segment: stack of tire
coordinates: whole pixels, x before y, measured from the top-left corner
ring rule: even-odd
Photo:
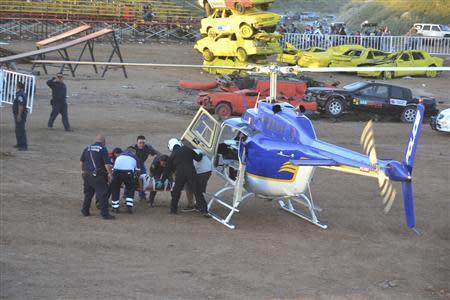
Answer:
[[[281,16],[277,14],[265,11],[273,0],[240,0],[230,1],[204,0],[203,5],[207,14],[206,18],[202,19],[200,31],[202,35],[202,39],[198,40],[195,47],[203,56],[205,66],[246,66],[249,64],[266,64],[268,56],[282,52],[279,42],[281,35],[274,33]],[[205,68],[208,72],[216,74],[225,74],[230,73],[233,71],[227,70]]]

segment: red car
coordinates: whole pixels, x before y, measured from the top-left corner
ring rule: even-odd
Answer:
[[[255,89],[251,89],[237,90],[237,87],[231,87],[227,89],[230,92],[201,92],[198,97],[197,104],[205,108],[210,111],[214,111],[220,118],[227,118],[233,114],[240,115],[245,112],[246,109],[244,103],[245,101],[248,108],[253,108],[258,100],[268,97],[270,93],[270,81],[257,80]],[[277,100],[279,101],[288,102],[302,111],[317,111],[317,104],[314,102],[305,102],[302,100],[306,87],[306,83],[302,82],[288,81],[278,81],[277,86]]]

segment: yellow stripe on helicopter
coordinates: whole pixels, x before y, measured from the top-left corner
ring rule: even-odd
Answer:
[[[269,181],[281,182],[288,183],[294,182],[298,173],[299,167],[293,165],[289,162],[287,162],[282,165],[278,171],[278,173],[283,172],[285,172],[293,174],[292,178],[290,179],[281,179],[268,177],[256,175],[251,173],[246,172],[246,175],[252,177]]]

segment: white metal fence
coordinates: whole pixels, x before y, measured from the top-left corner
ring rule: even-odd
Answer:
[[[367,47],[375,48],[385,52],[392,52],[400,50],[412,50],[417,49],[424,50],[431,54],[440,55],[450,55],[450,38],[436,38],[422,37],[400,36],[355,36],[333,35],[318,35],[291,33],[287,33],[283,35],[282,41],[283,47],[287,41],[300,49],[304,48],[315,47],[327,48],[340,45],[349,44],[358,44]]]
[[[27,108],[29,113],[32,113],[34,100],[35,88],[35,76],[7,70],[0,69],[0,107],[3,103],[12,104],[15,98],[16,94],[16,88],[17,82],[22,82],[25,86],[24,90],[26,94],[27,98]]]

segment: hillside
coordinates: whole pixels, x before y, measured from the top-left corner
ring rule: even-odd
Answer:
[[[282,14],[289,12],[294,12],[311,11],[328,14],[337,14],[338,11],[350,1],[350,0],[296,0],[277,0],[272,6],[270,10]]]
[[[370,22],[376,22],[382,25],[387,25],[391,30],[393,34],[404,34],[410,27],[413,23],[435,23],[446,24],[450,23],[450,6],[448,0],[410,0],[406,1],[402,0],[374,0],[370,1],[354,0],[346,5],[341,11],[339,18],[347,23],[349,27],[355,30],[359,28],[360,24],[366,20]]]
[[[366,20],[377,23],[381,26],[387,25],[391,30],[392,34],[404,34],[410,27],[413,23],[425,23],[423,22],[446,24],[450,24],[450,0],[345,0],[277,0],[272,6],[270,10],[282,14],[290,12],[295,12],[312,11],[324,14],[333,14],[337,16],[337,20],[346,22],[351,30],[360,30],[360,24]],[[191,7],[197,4],[198,0],[172,0],[184,6]]]

